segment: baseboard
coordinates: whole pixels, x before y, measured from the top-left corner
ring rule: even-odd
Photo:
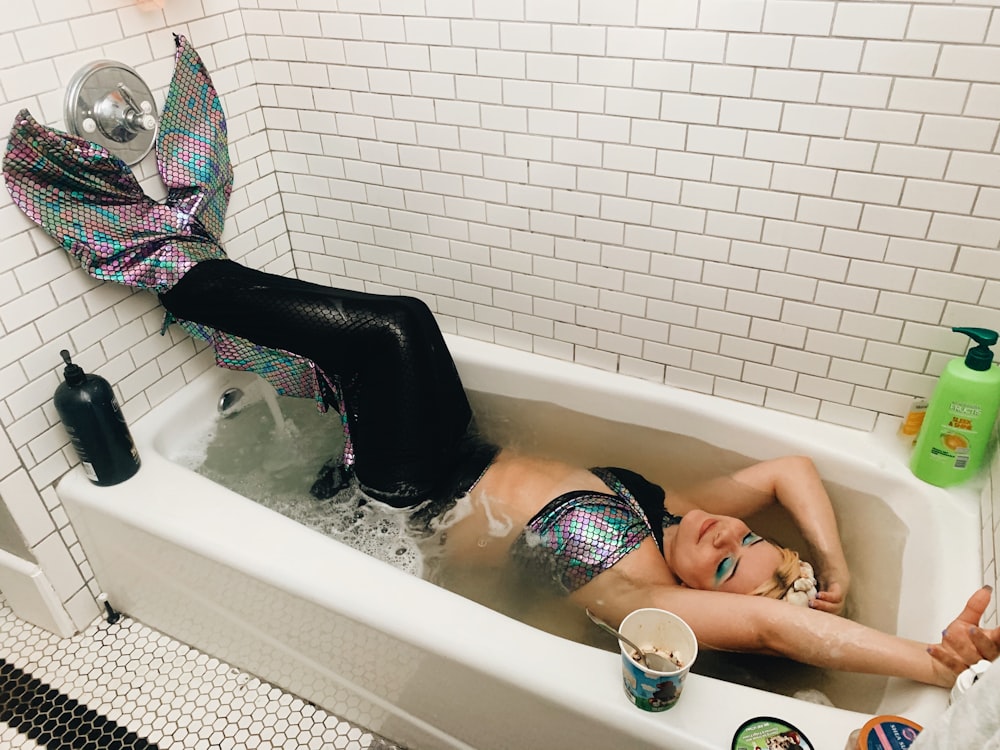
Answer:
[[[20,618],[26,621],[62,637],[74,636],[77,630],[43,571],[37,564],[29,562],[4,550],[0,550],[0,589],[13,612]]]

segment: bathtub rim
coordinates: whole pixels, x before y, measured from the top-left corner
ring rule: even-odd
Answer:
[[[773,713],[789,718],[811,736],[838,736],[841,732],[859,727],[870,715],[845,710],[814,706],[791,698],[693,675],[689,678],[684,699],[667,714],[645,714],[626,704],[620,689],[619,662],[616,654],[566,641],[572,652],[566,652],[578,669],[577,678],[585,682],[592,673],[604,675],[591,694],[579,697],[594,710],[611,708],[613,716],[637,728],[652,741],[662,740],[666,733],[695,747],[714,747],[732,738],[713,735],[709,740],[696,734],[707,727],[718,725],[718,703],[744,705],[740,717]],[[199,492],[199,480],[232,496],[222,506],[228,508],[231,501],[253,505],[255,515],[272,528],[275,523],[302,531],[299,524],[228,491],[159,456],[155,443],[158,427],[171,416],[162,404],[135,424],[134,431],[143,459],[143,467],[134,479],[112,488],[96,488],[87,481],[79,469],[72,471],[59,483],[59,494],[71,494],[100,512],[113,513],[139,528],[148,527],[149,516],[129,500],[136,484],[150,472],[165,469],[184,471],[196,478],[193,491],[179,493],[180,500],[188,504]],[[241,543],[221,533],[229,529],[226,514],[217,512],[209,525],[220,532],[220,538],[192,539],[185,527],[170,530],[179,544],[227,563],[237,560],[261,580],[284,583],[284,573],[295,575],[295,566],[289,569],[261,562],[268,556],[245,556],[240,548]],[[476,389],[485,379],[479,369],[485,367],[495,368],[498,349],[504,356],[503,364],[522,366],[522,360],[536,365],[539,355],[530,355],[472,340],[449,337],[448,341],[469,388]],[[580,365],[546,359],[546,377],[559,384],[559,393],[573,393],[571,385],[584,375],[602,381],[623,376],[584,368],[586,373],[579,372]],[[476,622],[482,627],[507,626],[534,629],[421,580],[418,585],[428,596],[460,598],[463,606],[474,605]],[[798,435],[819,442],[825,434],[850,429],[765,410],[766,414],[803,431]],[[162,520],[175,517],[177,497],[167,496],[165,486],[152,496]],[[875,453],[868,445],[853,457],[860,465],[881,468],[879,461],[891,460],[891,452]],[[727,414],[734,419],[758,419],[762,408],[727,401]],[[372,574],[389,586],[399,581],[420,581],[384,563],[379,563],[384,569]],[[517,660],[506,657],[477,663],[511,679],[515,678],[511,667]],[[191,383],[221,382],[246,374],[212,368]],[[339,558],[356,562],[377,562],[362,553],[337,544]],[[441,646],[434,635],[435,626],[418,636],[421,646],[433,652]],[[717,397],[682,391],[673,394],[697,406],[705,398],[718,401]],[[535,649],[536,656],[551,652],[550,635],[537,631],[546,643],[525,646],[525,650]],[[310,587],[294,593],[325,606],[330,605]],[[638,391],[672,388],[632,378]],[[384,623],[396,621],[390,617],[366,622],[368,626],[394,634]],[[557,696],[556,685],[543,681],[535,690]],[[194,392],[183,388],[180,394],[166,400],[171,403]],[[698,694],[708,695],[710,690],[713,698],[702,705],[697,699]],[[420,611],[435,613],[438,609],[421,602]],[[325,546],[329,540],[307,529]],[[943,706],[939,701],[931,701],[930,711]],[[365,601],[359,591],[355,593],[359,603]],[[571,707],[576,710],[581,707],[578,699]],[[580,657],[577,649],[584,649],[586,656]],[[408,630],[398,636],[413,636]],[[463,644],[468,649],[476,644]],[[899,470],[896,475],[905,478]]]
[[[521,684],[522,689],[560,704],[569,710],[600,714],[606,723],[629,726],[630,735],[654,743],[670,737],[689,747],[712,750],[731,737],[698,735],[719,722],[718,704],[745,707],[738,713],[741,718],[772,713],[787,717],[813,737],[822,731],[842,732],[861,726],[870,715],[836,708],[820,707],[780,695],[690,674],[680,703],[664,715],[642,712],[628,704],[621,688],[620,655],[549,635],[338,543],[335,553],[325,537],[259,505],[248,511],[246,499],[191,472],[182,483],[145,491],[142,504],[133,502],[135,486],[166,468],[174,481],[180,467],[153,453],[134,478],[112,488],[95,488],[77,467],[60,482],[59,493],[73,496],[72,505],[89,507],[90,514],[110,514],[128,526],[154,534],[188,551],[233,568],[270,585],[443,658],[454,659],[500,679]],[[334,592],[302,575],[303,569],[314,569],[316,560],[365,572]],[[484,632],[502,633],[518,646],[484,651],[478,639],[459,635],[444,642],[439,635],[451,627],[457,615],[463,620],[465,634]],[[115,606],[129,615],[127,592],[106,588]],[[206,486],[212,491],[214,508],[208,515],[195,499]],[[556,676],[532,667],[545,661],[570,665]],[[371,590],[394,591],[394,602],[372,600]],[[295,536],[294,555],[285,554],[283,530]],[[198,512],[199,531],[194,535],[183,519]],[[240,535],[232,535],[232,510],[241,515]],[[589,685],[585,691],[567,694],[564,684]],[[399,606],[422,616],[399,619]],[[407,712],[399,718],[413,721]]]

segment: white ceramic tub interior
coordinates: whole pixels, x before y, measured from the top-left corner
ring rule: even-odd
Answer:
[[[224,388],[255,382],[248,374],[212,369],[131,426],[144,463],[135,478],[111,488],[96,488],[76,469],[58,487],[100,584],[115,606],[147,624],[411,748],[724,748],[745,719],[759,715],[779,716],[801,729],[820,748],[842,749],[849,734],[874,713],[902,714],[922,724],[932,721],[947,705],[947,692],[900,680],[874,681],[878,704],[862,711],[825,706],[697,674],[689,675],[682,700],[667,713],[647,714],[630,705],[622,692],[619,654],[546,633],[356,551],[238,495],[168,460],[212,419]],[[978,498],[971,490],[946,492],[919,482],[907,471],[901,450],[872,435],[461,338],[448,340],[468,389],[478,393],[510,396],[562,407],[632,426],[646,450],[640,464],[655,457],[658,431],[682,432],[715,446],[720,456],[757,460],[795,452],[811,455],[835,492],[862,620],[916,639],[932,641],[981,580]],[[626,463],[627,441],[580,437],[577,429],[566,440],[582,457],[656,473],[656,467]],[[707,460],[683,455],[681,464]]]

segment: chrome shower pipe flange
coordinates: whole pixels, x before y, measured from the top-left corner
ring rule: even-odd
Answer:
[[[155,142],[158,118],[155,102],[149,88],[137,73],[126,65],[111,60],[100,60],[87,65],[75,74],[67,90],[64,107],[64,116],[68,131],[99,144],[130,165],[136,164],[148,154]]]

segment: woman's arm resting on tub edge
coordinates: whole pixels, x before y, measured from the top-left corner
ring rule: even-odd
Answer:
[[[1000,656],[1000,628],[985,630],[977,626],[989,603],[993,587],[985,586],[971,596],[962,613],[943,631],[941,643],[932,645],[929,650],[930,655],[945,668],[957,673],[980,659],[995,660]]]
[[[990,589],[984,588],[975,593],[964,610],[947,628],[941,643],[932,645],[884,633],[841,617],[767,598],[717,592],[698,591],[674,586],[637,587],[607,607],[599,608],[610,618],[612,611],[621,616],[638,607],[655,606],[675,612],[691,625],[702,647],[715,650],[750,652],[781,656],[819,667],[908,678],[920,682],[947,687],[953,684],[957,674],[980,659],[995,659],[1000,651],[1000,628],[984,631],[977,626],[990,598]],[[598,610],[596,603],[587,606]]]

